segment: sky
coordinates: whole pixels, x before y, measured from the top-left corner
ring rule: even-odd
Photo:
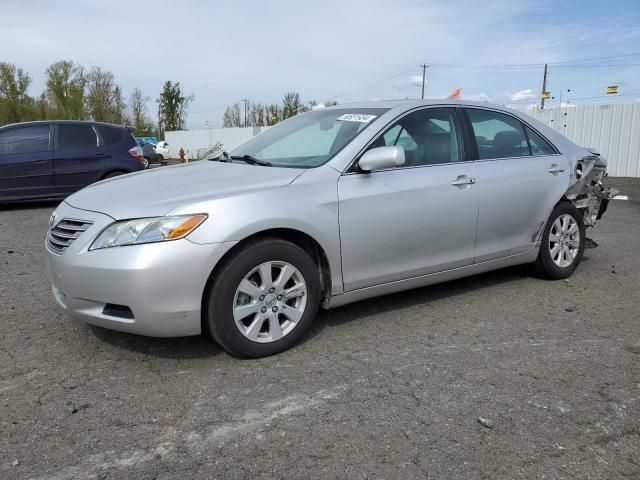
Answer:
[[[323,0],[221,1],[188,0],[174,1],[2,0],[0,60],[14,63],[32,75],[31,95],[38,95],[44,88],[46,67],[59,59],[70,59],[88,68],[95,65],[112,72],[127,95],[137,86],[149,97],[149,113],[156,115],[156,99],[165,81],[180,82],[183,92],[195,96],[188,109],[187,128],[221,127],[224,108],[245,98],[259,103],[279,103],[287,91],[299,92],[303,100],[350,102],[377,99],[420,98],[423,63],[427,65],[425,98],[443,98],[456,88],[462,88],[462,98],[500,103],[523,108],[539,103],[544,63],[550,64],[547,88],[555,97],[546,105],[640,101],[640,0],[577,1],[561,0]],[[606,86],[620,85],[619,95],[606,97]]]

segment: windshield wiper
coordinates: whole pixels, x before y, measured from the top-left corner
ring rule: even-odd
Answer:
[[[244,155],[240,156],[233,156],[227,157],[233,160],[240,160],[252,165],[269,166],[273,166],[270,162],[258,159],[250,155]]]

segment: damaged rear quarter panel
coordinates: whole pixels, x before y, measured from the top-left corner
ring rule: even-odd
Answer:
[[[607,161],[593,149],[576,145],[567,138],[544,124],[528,116],[522,119],[531,125],[552,142],[569,163],[569,172],[567,189],[559,200],[563,198],[571,202],[584,212],[584,222],[586,226],[594,226],[597,220],[602,216],[609,200],[619,193],[617,190],[608,189],[602,184],[602,180],[606,174]]]

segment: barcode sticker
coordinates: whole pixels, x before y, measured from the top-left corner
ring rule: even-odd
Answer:
[[[364,114],[355,114],[351,113],[349,114],[345,114],[336,119],[339,121],[346,121],[363,123],[367,123],[371,121],[377,117],[376,115]]]

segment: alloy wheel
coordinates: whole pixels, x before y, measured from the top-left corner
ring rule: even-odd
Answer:
[[[269,343],[281,339],[292,331],[303,316],[307,303],[308,292],[304,278],[298,269],[285,261],[272,261],[263,263],[252,270],[243,278],[236,290],[233,305],[233,316],[237,328],[247,339],[260,343]]]
[[[580,228],[575,218],[568,214],[563,214],[555,220],[549,233],[549,250],[551,258],[556,265],[562,268],[570,266],[574,261],[578,253],[580,246]]]

